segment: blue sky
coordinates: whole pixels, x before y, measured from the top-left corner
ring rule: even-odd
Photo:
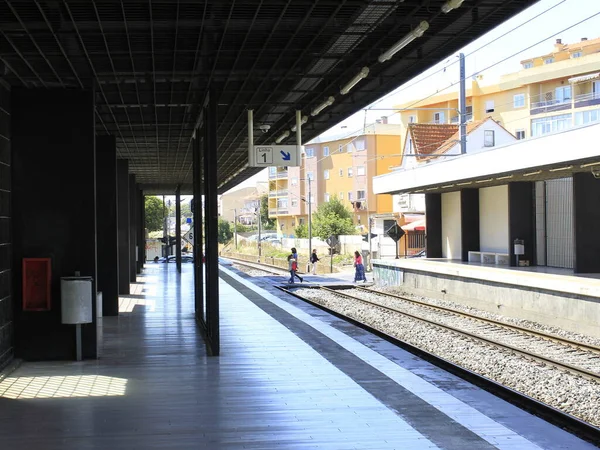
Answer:
[[[480,47],[485,46],[466,58],[466,71],[467,77],[476,73],[483,75],[484,83],[491,82],[501,75],[521,70],[520,61],[532,57],[550,53],[557,38],[561,38],[563,43],[579,42],[584,36],[591,40],[600,36],[600,14],[566,31],[562,31],[600,12],[600,0],[540,0],[538,3],[466,46],[460,51],[468,55]],[[370,106],[371,110],[358,112],[324,133],[322,137],[350,135],[363,127],[364,123],[372,123],[381,116],[390,116],[393,112],[393,106],[414,100],[418,100],[436,92],[451,92],[459,87],[447,88],[459,79],[458,70],[457,57],[452,55],[414,79],[401,86],[392,93]],[[244,187],[267,179],[266,170],[234,188]],[[418,81],[445,67],[446,70],[432,76],[421,82]],[[397,122],[398,114],[390,118],[391,123]],[[490,68],[485,69],[506,58],[508,59]],[[542,40],[541,44],[533,45]]]

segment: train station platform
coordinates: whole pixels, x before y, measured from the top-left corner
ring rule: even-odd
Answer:
[[[454,302],[474,307],[486,311],[520,319],[529,320],[573,332],[585,334],[595,337],[600,337],[600,330],[596,318],[600,316],[600,280],[597,274],[574,274],[572,270],[536,266],[528,267],[513,267],[491,264],[471,263],[447,259],[408,258],[393,260],[373,260],[373,276],[376,284],[382,286],[399,286],[406,292]]]
[[[185,264],[181,276],[172,264],[148,265],[138,278],[133,295],[122,297],[120,317],[104,317],[101,359],[78,362],[25,363],[0,381],[0,440],[2,448],[53,449],[309,449],[489,449],[590,449],[595,447],[442,370],[353,325],[275,289],[267,280],[255,284],[252,279],[230,267],[221,267],[220,296],[221,318],[221,357],[209,357],[194,318],[193,265]]]

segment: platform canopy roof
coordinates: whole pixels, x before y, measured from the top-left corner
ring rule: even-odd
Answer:
[[[256,144],[269,143],[293,126],[297,108],[310,118],[302,130],[306,142],[446,57],[535,2],[531,0],[465,0],[462,6],[447,13],[442,12],[442,0],[55,0],[0,0],[0,81],[15,86],[55,88],[94,88],[96,93],[96,133],[116,135],[119,158],[128,158],[139,183],[167,191],[178,184],[189,185],[192,180],[191,140],[199,119],[200,106],[210,87],[218,98],[218,155],[220,191],[227,190],[261,169],[247,168],[246,109],[254,109]],[[379,56],[424,21],[429,22],[429,29],[386,61],[379,63]],[[366,66],[370,73],[346,95],[340,95],[340,89]],[[309,113],[331,95],[335,102],[313,118]],[[270,125],[269,133],[261,134],[258,126]],[[295,143],[294,133],[282,143]]]

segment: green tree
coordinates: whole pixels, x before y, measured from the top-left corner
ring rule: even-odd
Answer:
[[[333,197],[329,202],[325,202],[320,205],[314,215],[312,222],[312,229],[313,235],[325,240],[332,235],[348,235],[355,234],[356,230],[352,218],[352,213],[341,203],[337,197]]]
[[[304,224],[299,224],[295,229],[295,237],[298,238],[308,238],[308,227]]]
[[[275,219],[270,219],[268,213],[269,209],[268,204],[268,194],[263,194],[260,199],[260,213],[262,228],[266,230],[271,230],[275,229]]]
[[[222,218],[218,218],[218,243],[224,244],[230,241],[233,236],[233,233],[231,225],[228,221]]]
[[[167,216],[168,211],[166,207],[163,207],[163,203],[162,200],[155,196],[145,196],[145,225],[149,232],[161,230],[163,229],[164,218]]]

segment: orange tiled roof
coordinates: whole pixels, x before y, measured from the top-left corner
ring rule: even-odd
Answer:
[[[434,159],[445,153],[451,149],[459,142],[460,134],[458,124],[418,124],[414,123],[409,125],[409,132],[412,138],[414,150],[417,155],[416,157],[418,162]],[[493,120],[490,116],[484,119],[467,123],[466,130],[467,136],[489,120]]]
[[[535,56],[521,61],[521,64],[528,61],[539,58],[543,58],[548,57],[560,52],[566,51],[570,51],[579,50],[584,48],[588,46],[596,45],[600,45],[600,38],[596,38],[590,40],[580,41],[569,44],[557,44],[561,47],[557,50],[555,45],[555,50],[545,55]]]
[[[427,124],[411,123],[408,127],[408,132],[413,143],[413,147],[414,151],[417,155],[417,161],[425,160],[431,154],[437,153],[437,149],[458,131],[458,125],[452,124]]]

